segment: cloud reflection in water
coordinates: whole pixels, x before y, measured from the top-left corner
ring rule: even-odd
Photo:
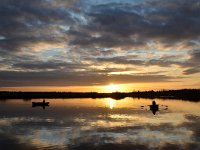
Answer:
[[[168,104],[170,109],[167,111],[161,111],[154,116],[150,111],[145,111],[140,109],[140,105],[151,103],[151,101],[142,99],[139,100],[128,98],[120,101],[108,99],[84,99],[80,100],[76,99],[56,100],[49,100],[52,107],[46,110],[36,109],[26,109],[26,106],[20,107],[20,105],[15,107],[10,100],[0,106],[0,111],[5,115],[0,115],[0,137],[5,140],[0,140],[0,145],[5,147],[5,141],[9,142],[11,147],[17,145],[26,149],[107,149],[111,148],[126,149],[132,149],[136,148],[145,149],[197,149],[199,148],[199,126],[200,114],[198,110],[200,103],[196,103],[181,101],[159,100],[159,103]],[[183,105],[186,103],[192,110],[186,109],[185,113],[183,108],[173,107],[177,104]],[[111,101],[112,105],[108,105]],[[10,108],[16,108],[11,110]],[[19,109],[23,109],[20,112]]]

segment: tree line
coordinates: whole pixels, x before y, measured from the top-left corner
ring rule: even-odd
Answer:
[[[8,91],[1,91],[0,94],[0,99],[24,99],[26,100],[40,98],[107,98],[109,97],[117,100],[122,99],[126,97],[141,98],[148,98],[152,99],[156,98],[169,99],[178,99],[194,101],[199,101],[200,99],[200,89],[183,89],[179,90],[164,90],[156,91],[152,90],[148,91],[143,91],[123,92],[104,93],[92,92],[28,92]]]

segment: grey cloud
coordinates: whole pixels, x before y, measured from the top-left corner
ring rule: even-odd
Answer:
[[[126,10],[122,10],[117,7],[119,5],[115,4],[109,4],[111,5],[98,6],[94,8],[90,15],[93,19],[93,21],[89,27],[93,31],[105,33],[115,34],[121,37],[126,37],[138,32],[140,33],[141,32],[141,28],[138,28],[138,24],[142,25],[145,24],[143,17],[133,12],[129,12],[132,11],[129,9],[132,9],[129,6],[127,10],[126,8],[126,4],[125,6],[122,5],[122,8],[125,7]],[[112,9],[113,7],[113,6],[117,9]],[[134,9],[134,7],[132,8],[133,9]]]
[[[126,64],[138,66],[154,66],[154,65],[162,67],[168,67],[172,65],[179,65],[179,66],[183,65],[184,62],[179,61],[178,60],[173,58],[177,58],[179,56],[166,56],[160,57],[156,59],[144,60],[142,60],[142,56],[136,55],[129,55],[125,56],[121,56],[105,57],[99,57],[95,59],[99,62],[109,63],[122,64]]]
[[[154,40],[159,42],[165,45],[172,45],[178,42],[182,42],[186,44],[188,44],[187,40],[195,40],[199,38],[200,30],[199,31],[200,21],[199,1],[195,0],[191,2],[185,1],[167,1],[163,2],[157,1],[148,1],[144,2],[139,5],[134,5],[119,3],[113,3],[95,6],[91,8],[87,15],[91,20],[87,26],[83,26],[80,28],[81,30],[92,34],[97,33],[101,35],[101,38],[91,38],[80,40],[76,36],[71,42],[71,44],[84,46],[85,45],[93,45],[95,44],[107,47],[119,46],[118,43],[122,46],[126,45],[128,46],[132,45],[134,48],[138,43],[141,45],[146,46],[147,42]]]
[[[66,85],[72,86],[77,85],[75,86],[92,85],[103,85],[107,84],[111,82],[114,83],[128,83],[149,82],[171,82],[178,79],[171,77],[163,75],[117,75],[97,74],[94,72],[90,74],[86,71],[87,72],[76,72],[74,71],[70,72],[60,71],[62,72],[56,71],[47,71],[35,72],[9,71],[1,71],[0,73],[0,77],[1,87],[18,86],[68,86]]]
[[[152,65],[156,65],[162,67],[168,67],[172,65],[178,63],[176,62],[166,60],[156,59],[151,59],[153,60],[149,60],[147,63],[147,65],[152,66]]]
[[[69,52],[69,55],[82,56],[80,57],[84,60],[94,60],[94,58],[98,56],[98,57],[103,56],[111,56],[117,53],[117,51],[113,49],[109,49],[105,50],[100,48],[91,48],[83,49],[83,48],[81,49],[77,48],[72,50]]]
[[[190,60],[195,63],[199,63],[200,57],[200,50],[193,50],[190,54],[191,57]]]
[[[76,69],[80,69],[80,68],[82,69],[86,67],[86,65],[74,63],[70,63],[59,61],[61,62],[57,61],[49,61],[45,62],[41,61],[37,61],[35,62],[22,62],[16,63],[11,66],[14,68],[21,68],[23,70],[38,70],[51,69],[55,69],[61,71],[62,69],[71,70]]]
[[[124,38],[122,39],[118,38],[108,35],[102,35],[98,37],[87,37],[81,38],[76,37],[68,43],[71,45],[74,45],[82,47],[113,47],[129,47],[133,46],[136,47],[140,47],[144,45],[145,45],[145,43],[141,41],[137,40],[135,40],[128,38]]]
[[[184,75],[188,75],[198,73],[200,72],[199,59],[200,61],[200,51],[198,50],[194,50],[190,52],[189,53],[190,58],[188,59],[181,60],[180,58],[184,57],[182,56],[184,55],[164,55],[155,59],[151,59],[151,57],[148,61],[148,59],[142,60],[141,56],[139,55],[133,55],[121,56],[103,57],[98,57],[95,59],[99,62],[108,63],[122,64],[126,64],[138,66],[151,66],[168,67],[172,67],[170,66],[175,65],[179,66],[184,69],[183,72]],[[185,69],[186,68],[188,69]]]
[[[112,63],[119,64],[125,64],[140,65],[144,65],[144,61],[143,60],[139,60],[137,57],[139,56],[135,55],[130,55],[128,56],[123,56],[109,57],[111,58],[106,57],[102,58],[102,57],[97,58],[97,61],[102,62]]]
[[[198,73],[200,72],[200,65],[198,66],[197,66],[194,68],[187,69],[183,71],[184,76],[185,75],[188,75]],[[196,69],[196,67],[197,67],[197,68]]]
[[[67,1],[60,0],[56,2],[50,1],[35,0],[34,2],[28,2],[24,0],[20,1],[5,1],[5,0],[0,3],[1,13],[0,34],[7,39],[1,40],[0,45],[3,50],[14,50],[19,49],[22,47],[27,47],[31,42],[36,44],[41,40],[50,43],[54,41],[58,43],[57,37],[53,38],[53,35],[48,34],[49,38],[45,36],[47,32],[41,32],[39,37],[36,33],[36,30],[40,30],[40,28],[50,28],[50,26],[59,24],[71,26],[69,32],[60,34],[60,36],[70,36],[70,45],[74,45],[82,47],[100,46],[101,47],[138,47],[147,46],[147,42],[154,40],[169,45],[181,41],[183,42],[187,40],[198,39],[200,31],[198,27],[200,24],[199,20],[200,20],[199,4],[197,0],[193,0],[192,2],[183,1],[167,1],[163,2],[157,1],[144,1],[139,4],[123,3],[106,3],[103,5],[92,5],[87,11],[79,12],[88,19],[88,24],[81,25],[70,11],[74,11],[73,3],[78,7],[85,7],[83,2],[78,5],[78,1],[73,0]],[[48,30],[54,34],[60,29],[58,28]],[[99,37],[94,37],[90,34],[99,34]],[[67,39],[59,39],[64,43]],[[87,35],[82,37],[80,34]]]
[[[58,25],[70,25],[75,23],[74,19],[70,14],[68,8],[64,9],[56,7],[57,6],[52,5],[51,1],[47,1],[37,0],[29,2],[30,1],[22,0],[13,1],[11,0],[3,0],[0,4],[0,21],[1,19],[0,28],[0,35],[6,38],[0,40],[0,50],[5,53],[9,53],[9,51],[19,51],[23,48],[30,48],[35,45],[41,42],[48,43],[57,43],[61,42],[56,32],[60,30],[59,29]]]
[[[52,44],[56,44],[60,43],[60,39],[55,39],[55,37],[49,37],[45,35],[38,37],[31,36],[33,37],[28,37],[24,36],[22,37],[18,37],[14,38],[14,37],[8,39],[2,40],[0,42],[0,53],[4,55],[9,54],[10,56],[10,53],[22,51],[22,49],[26,49],[30,51],[31,51],[32,46],[33,47],[38,45],[36,44],[43,43]]]
[[[198,73],[200,72],[200,67],[199,63],[200,57],[200,50],[191,50],[193,51],[189,51],[189,57],[191,58],[184,60],[179,59],[181,60],[178,59],[182,57],[181,55],[174,56],[176,55],[169,56],[165,56],[161,57],[158,59],[152,59],[146,62],[146,65],[156,65],[162,67],[170,67],[172,65],[177,65],[184,69],[183,72],[184,75],[188,75]]]
[[[182,74],[188,75],[198,73],[200,72],[200,50],[194,50],[190,52],[190,59],[186,62],[185,63],[183,66],[184,67],[190,67],[182,72],[184,73]]]
[[[102,74],[108,74],[113,72],[117,72],[130,71],[134,69],[134,70],[138,70],[134,68],[130,68],[126,67],[128,68],[109,68],[97,69],[91,68],[93,69],[87,69],[87,73],[95,74],[93,73]]]

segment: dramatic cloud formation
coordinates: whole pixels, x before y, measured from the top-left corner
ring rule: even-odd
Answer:
[[[164,82],[178,82],[188,86],[197,85],[199,82],[200,67],[199,63],[200,57],[200,2],[197,0],[167,0],[163,1],[153,0],[126,0],[122,1],[116,0],[59,0],[36,0],[32,1],[22,0],[1,0],[0,5],[0,82],[0,87],[17,86],[61,86],[70,85],[74,86],[91,85],[104,85],[110,82],[123,84],[127,83]]]

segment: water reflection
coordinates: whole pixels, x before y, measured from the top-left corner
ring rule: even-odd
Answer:
[[[110,98],[111,99],[108,99],[109,104],[109,108],[112,109],[113,109],[113,108],[115,105],[115,100],[114,100]]]
[[[147,106],[153,101],[146,99],[137,99],[127,98],[123,100],[117,101],[110,99],[55,99],[47,100],[51,103],[51,107],[45,111],[41,109],[31,109],[30,106],[31,102],[41,102],[41,99],[33,100],[28,103],[21,100],[9,100],[0,104],[0,145],[1,149],[83,149],[95,149],[99,150],[106,149],[149,149],[199,149],[200,135],[199,129],[200,117],[199,102],[197,103],[175,100],[164,100],[156,99],[156,104],[160,104],[159,107],[163,104],[169,106],[169,110],[156,112],[158,115],[153,116],[150,112],[139,109],[141,105]]]

